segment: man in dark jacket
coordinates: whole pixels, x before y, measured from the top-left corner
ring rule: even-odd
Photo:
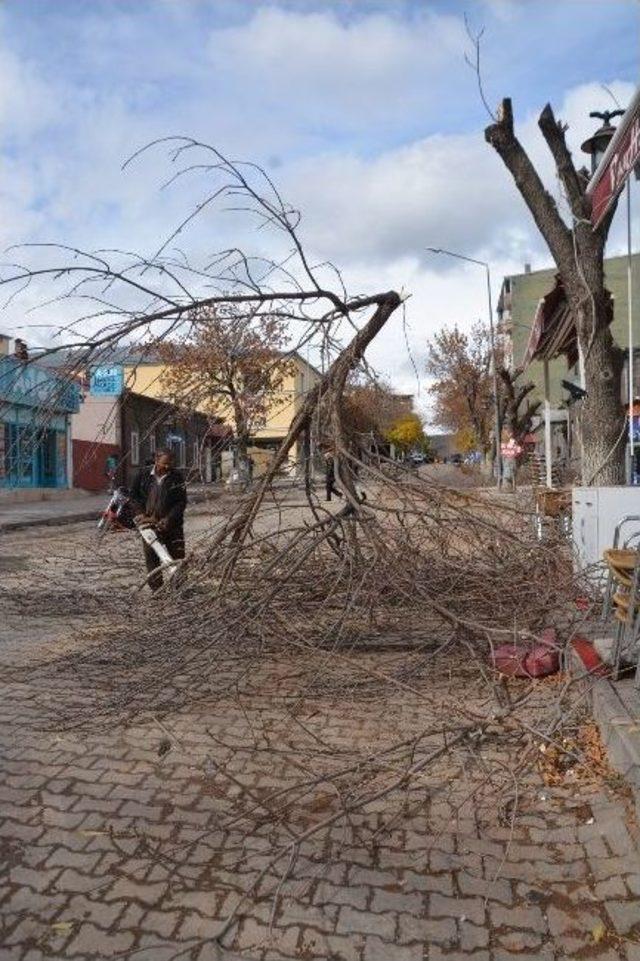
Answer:
[[[148,521],[154,528],[160,540],[174,560],[185,558],[184,515],[187,499],[185,482],[182,473],[174,468],[172,452],[166,449],[157,449],[152,468],[146,467],[138,474],[131,491],[131,496],[135,506],[137,523]],[[147,572],[155,571],[159,564],[158,558],[152,548],[144,543],[144,552]],[[158,571],[149,578],[150,589],[155,592],[163,585],[162,571]]]
[[[335,461],[333,452],[329,450],[325,454],[325,481],[326,501],[330,502],[334,493],[338,498],[342,498],[342,493],[335,485],[336,480],[335,467]]]

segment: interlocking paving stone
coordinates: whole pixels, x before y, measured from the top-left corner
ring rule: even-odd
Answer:
[[[623,935],[627,934],[636,927],[640,928],[640,904],[637,899],[625,901],[607,901],[605,906],[608,913],[618,934]]]
[[[398,919],[399,927],[398,940],[402,943],[407,943],[415,941],[419,941],[429,944],[433,943],[453,947],[457,940],[457,928],[454,920],[450,918],[435,919],[421,918],[401,914]]]
[[[429,900],[429,914],[433,917],[451,917],[461,919],[467,919],[477,924],[483,924],[485,920],[485,907],[482,898],[458,897],[447,897],[437,894],[432,894]]]
[[[640,869],[635,831],[621,797],[592,785],[542,789],[535,774],[526,775],[526,800],[511,826],[474,809],[468,786],[456,796],[448,770],[433,780],[400,818],[382,802],[355,814],[349,827],[335,826],[325,840],[306,844],[276,900],[283,869],[270,867],[272,839],[266,829],[222,828],[235,798],[233,782],[211,777],[204,764],[211,745],[204,726],[239,749],[226,769],[257,792],[278,791],[283,784],[278,771],[267,769],[242,749],[249,735],[244,713],[264,708],[219,701],[170,717],[186,750],[172,749],[161,762],[156,751],[163,734],[153,722],[84,736],[29,729],[52,694],[36,683],[5,683],[0,669],[0,867],[7,867],[0,877],[0,961],[90,961],[130,961],[167,961],[192,946],[196,961],[249,959],[283,961],[559,961],[570,956],[590,961],[639,961]],[[379,727],[387,712],[376,703],[349,711],[318,699],[310,722],[324,740],[348,751],[365,725]],[[33,642],[29,621],[0,622],[0,662],[10,647],[16,657],[57,656],[59,644],[46,624]],[[245,901],[219,952],[212,939],[264,868],[257,898]],[[410,726],[419,710],[396,701],[388,709]],[[271,707],[260,716],[282,731],[283,717]],[[599,919],[607,930],[601,944],[594,944],[590,930]]]

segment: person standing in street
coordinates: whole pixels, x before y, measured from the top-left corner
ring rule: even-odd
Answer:
[[[516,487],[517,463],[518,458],[522,453],[523,449],[517,441],[510,430],[506,429],[503,434],[500,450],[502,465],[502,487],[508,482],[510,490],[515,491]]]
[[[184,515],[187,503],[186,487],[183,474],[174,468],[172,451],[165,449],[157,449],[152,467],[146,467],[141,470],[133,484],[131,495],[136,511],[135,521],[139,524],[149,523],[154,529],[159,539],[174,560],[185,558]],[[157,570],[159,563],[158,557],[150,546],[144,543],[144,552],[146,568],[149,573],[149,586],[154,593],[162,587],[163,581],[162,572]]]
[[[342,499],[342,493],[335,487],[335,459],[332,451],[327,451],[325,454],[325,475],[326,501],[330,502],[333,494]]]
[[[116,455],[110,455],[106,458],[105,467],[105,475],[108,481],[108,490],[110,493],[114,493],[116,486],[116,477],[118,466],[118,461]]]

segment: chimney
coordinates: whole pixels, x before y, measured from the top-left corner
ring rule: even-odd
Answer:
[[[28,361],[28,351],[26,342],[19,338],[15,339],[14,355],[18,360],[23,361]]]
[[[526,274],[530,274],[531,272],[531,263],[527,262],[525,262],[524,267],[524,273]]]

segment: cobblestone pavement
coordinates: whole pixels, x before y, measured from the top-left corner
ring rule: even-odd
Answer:
[[[251,832],[228,824],[239,780],[256,791],[282,784],[271,755],[261,766],[242,752],[257,717],[265,724],[262,691],[274,678],[256,679],[255,696],[240,705],[232,697],[116,731],[81,732],[36,729],[52,696],[62,700],[77,682],[70,676],[48,690],[12,668],[60,656],[75,645],[69,626],[88,621],[81,607],[54,621],[32,606],[27,616],[5,615],[0,626],[0,661],[3,665],[0,710],[0,954],[2,961],[127,958],[142,961],[233,958],[363,961],[508,961],[557,961],[564,958],[640,961],[640,869],[634,825],[623,796],[597,784],[549,788],[532,775],[521,787],[517,818],[511,820],[504,796],[486,794],[482,813],[468,797],[479,773],[470,756],[466,775],[443,766],[398,807],[382,801],[303,847],[290,879],[281,885],[270,864],[272,822],[256,822]],[[383,707],[373,699],[354,710],[319,696],[297,721],[333,751],[347,751],[365,728],[383,733],[390,720],[411,726],[417,720],[399,698]],[[3,539],[5,556],[29,560],[44,548],[40,536],[26,532]],[[246,901],[219,949],[213,940],[241,895],[264,872],[258,892],[271,895]],[[86,527],[48,535],[47,552],[56,553],[55,537],[64,537],[70,563],[81,563]],[[215,765],[211,743],[232,747],[223,770]],[[274,713],[273,730],[284,721]]]

